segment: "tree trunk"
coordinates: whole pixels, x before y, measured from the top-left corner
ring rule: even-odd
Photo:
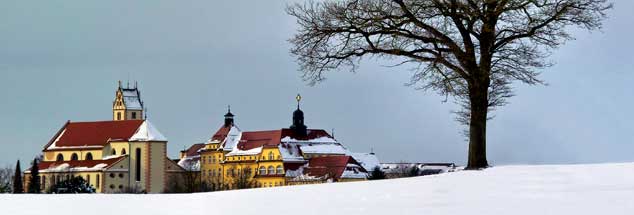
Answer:
[[[486,156],[486,129],[488,106],[488,84],[475,83],[474,86],[470,87],[470,111],[469,138],[469,148],[467,169],[480,169],[488,167],[488,164]]]

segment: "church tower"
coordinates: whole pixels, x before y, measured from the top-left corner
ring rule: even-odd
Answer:
[[[293,123],[290,127],[296,135],[300,137],[304,137],[307,136],[307,127],[304,123],[304,114],[300,107],[301,96],[299,94],[296,96],[297,104],[297,108],[298,109],[293,112]]]
[[[137,87],[137,83],[134,84],[134,88],[130,87],[128,82],[127,87],[123,87],[120,80],[119,85],[115,95],[115,99],[113,103],[113,121],[126,120],[139,120],[144,119],[143,114],[144,110],[144,106],[142,101],[140,97],[140,92]]]

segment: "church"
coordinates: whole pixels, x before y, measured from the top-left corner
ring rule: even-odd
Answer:
[[[235,116],[229,109],[224,116],[224,122],[216,132],[203,144],[194,144],[190,149],[182,151],[179,164],[185,169],[200,171],[201,180],[214,190],[237,189],[259,187],[271,187],[291,185],[333,182],[359,181],[368,179],[368,170],[364,167],[363,160],[354,158],[359,153],[352,153],[324,129],[309,129],[304,121],[304,113],[300,108],[301,95],[297,95],[297,109],[292,112],[292,123],[290,127],[272,130],[252,131],[242,131],[234,121]]]
[[[77,176],[81,176],[100,193],[160,193],[164,191],[167,183],[167,179],[170,175],[183,173],[183,169],[167,157],[167,145],[168,141],[150,121],[144,115],[145,108],[137,85],[124,87],[119,82],[112,108],[112,120],[106,121],[76,122],[67,121],[42,149],[43,155],[42,159],[38,164],[41,188],[45,191],[58,182]],[[30,168],[24,172],[24,182],[28,184],[30,175]]]

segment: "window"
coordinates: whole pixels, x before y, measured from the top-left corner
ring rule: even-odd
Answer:
[[[216,158],[214,157],[212,157],[212,163],[215,163],[216,162]]]
[[[119,178],[124,178],[124,174],[122,173],[120,173],[118,174]]]
[[[75,153],[74,152],[71,156],[71,161],[75,161],[78,160],[78,155]]]
[[[268,174],[271,175],[275,174],[275,170],[273,166],[269,166],[268,169]]]
[[[276,169],[276,173],[279,174],[284,174],[283,171],[284,171],[282,166],[280,165],[278,165]]]
[[[121,150],[121,155],[125,155],[126,154],[126,150],[124,149]]]
[[[123,190],[123,185],[119,185],[118,188],[121,190]]]
[[[96,183],[95,181],[96,188],[99,188],[100,186],[100,176],[98,173],[96,176]]]
[[[93,157],[91,153],[87,153],[85,157],[85,160],[93,160]]]
[[[41,176],[41,181],[40,186],[41,184],[41,189],[44,189],[46,184],[46,176]]]
[[[117,120],[121,120],[121,114],[119,111],[117,114]]]
[[[264,166],[260,166],[259,169],[259,175],[266,175],[266,168]]]
[[[90,181],[91,183],[90,178],[90,174],[87,175],[87,180],[86,180],[89,185],[90,185]]]
[[[62,154],[58,154],[56,160],[57,161],[63,161],[64,159],[63,155]]]
[[[209,157],[208,155],[207,160],[209,163],[214,163],[212,162],[212,158],[210,155]]]
[[[268,157],[269,160],[273,160],[274,159],[273,154],[273,152],[269,152]]]
[[[111,183],[109,187],[111,188],[109,189],[114,189],[116,187],[112,184]]]
[[[135,112],[130,113],[132,114],[132,117],[130,118],[135,119],[137,118],[137,113]]]
[[[136,148],[136,163],[135,168],[136,172],[135,177],[136,181],[141,181],[141,150],[140,148]]]
[[[111,173],[109,174],[110,178],[115,178],[115,174],[113,173]]]
[[[111,151],[111,155],[116,155],[116,149],[112,149]]]

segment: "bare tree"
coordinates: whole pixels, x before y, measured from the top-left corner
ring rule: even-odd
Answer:
[[[240,165],[237,172],[237,175],[233,178],[232,183],[232,189],[247,189],[256,187],[256,183],[253,179],[255,175],[252,170],[248,166],[244,166]]]
[[[486,124],[489,117],[488,112],[499,106],[506,104],[506,99],[512,96],[511,82],[517,81],[532,85],[544,83],[538,77],[540,70],[551,65],[546,59],[551,51],[572,38],[569,26],[592,30],[600,29],[607,10],[613,6],[605,0],[342,0],[290,5],[287,9],[288,14],[296,17],[299,25],[298,33],[289,41],[293,44],[290,52],[297,57],[304,79],[313,85],[324,80],[324,72],[346,68],[354,72],[363,56],[372,56],[397,61],[397,65],[414,64],[415,72],[409,83],[419,89],[434,90],[447,97],[452,96],[464,108],[458,111],[458,120],[468,126],[469,148],[468,169],[486,168],[488,164],[486,157]]]
[[[3,168],[0,168],[0,193],[11,193],[13,184],[12,185],[14,174],[14,169],[9,166],[7,166]]]

